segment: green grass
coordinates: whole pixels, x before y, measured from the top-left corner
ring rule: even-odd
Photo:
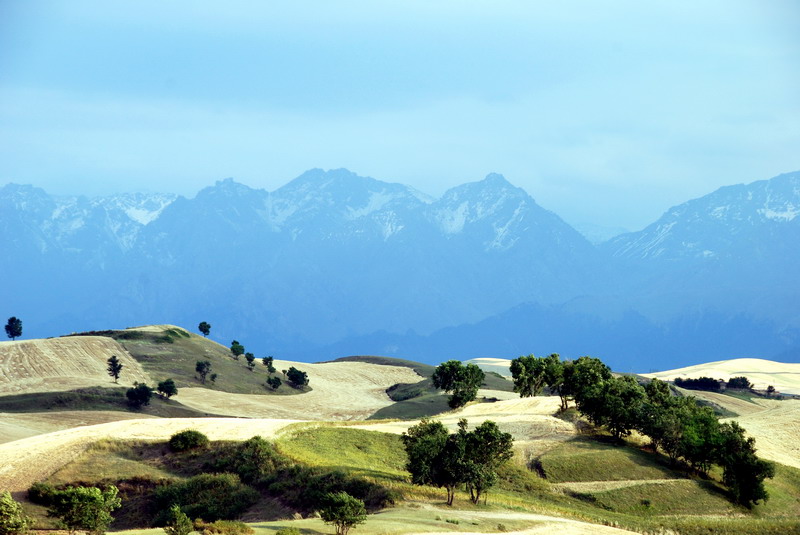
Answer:
[[[149,405],[138,410],[129,407],[125,394],[127,387],[88,387],[69,391],[34,393],[4,396],[0,397],[0,412],[18,413],[54,411],[83,411],[106,410],[131,412],[163,417],[204,417],[213,415],[183,406],[176,399],[164,400],[155,394]]]
[[[740,508],[731,503],[717,485],[706,481],[690,480],[676,480],[668,482],[648,483],[623,488],[591,493],[591,500],[598,506],[609,510],[638,515],[695,515],[699,512],[712,515],[722,515],[739,513]]]
[[[664,457],[645,452],[635,448],[590,438],[579,438],[564,443],[542,455],[540,459],[541,465],[548,480],[555,483],[564,482],[606,481],[683,478],[687,476],[670,468]]]
[[[82,333],[70,336],[107,336],[116,340],[137,360],[156,383],[172,377],[178,387],[203,387],[230,393],[291,395],[311,390],[307,387],[301,390],[295,389],[289,386],[280,372],[276,372],[284,383],[275,391],[264,385],[269,375],[260,358],[255,359],[256,366],[253,372],[249,370],[244,356],[235,361],[229,349],[211,340],[178,328],[170,328],[160,332],[137,331],[131,330],[97,331]],[[211,373],[215,373],[219,376],[214,384],[208,378],[204,385],[195,372],[196,361],[207,360],[212,363]],[[309,380],[312,386],[314,378],[310,375]]]

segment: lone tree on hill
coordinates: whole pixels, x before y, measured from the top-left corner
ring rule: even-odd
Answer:
[[[211,367],[211,362],[206,360],[207,361],[196,361],[196,372],[200,375],[202,383],[205,384],[206,382],[206,376],[210,373]]]
[[[13,342],[16,337],[20,337],[22,334],[22,321],[16,317],[11,316],[8,320],[5,328],[8,338],[11,338]]]
[[[308,385],[309,381],[306,372],[303,372],[291,366],[286,373],[287,380],[296,388]]]
[[[211,325],[205,321],[203,321],[198,324],[198,329],[206,338],[209,334],[211,329]]]
[[[463,365],[459,360],[450,360],[438,366],[432,376],[433,386],[452,394],[448,402],[449,406],[454,409],[465,405],[476,398],[478,391],[485,377],[484,372],[477,366],[473,364]]]
[[[276,368],[274,366],[274,360],[272,356],[270,356],[263,358],[262,361],[265,367],[267,367],[267,371],[271,374],[276,372]]]
[[[113,355],[107,360],[108,365],[107,370],[109,375],[113,378],[115,383],[117,383],[120,376],[123,365],[119,360],[117,356]]]
[[[159,382],[157,386],[157,392],[163,397],[170,399],[173,395],[177,395],[178,391],[173,379],[169,378],[164,381]]]
[[[235,360],[238,360],[241,355],[245,353],[245,347],[236,340],[233,340],[230,347],[230,350]]]
[[[346,535],[352,527],[358,524],[364,523],[366,519],[366,511],[364,502],[342,491],[343,492],[327,493],[323,498],[324,507],[319,512],[320,516],[324,522],[335,526],[337,535]]]
[[[252,371],[253,371],[255,367],[255,357],[253,353],[249,352],[245,353],[245,358],[247,362],[247,365],[251,372]]]

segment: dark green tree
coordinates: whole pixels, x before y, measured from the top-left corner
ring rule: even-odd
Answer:
[[[603,381],[597,386],[587,390],[584,396],[581,411],[585,414],[597,425],[604,425],[616,439],[629,435],[632,430],[638,428],[645,399],[645,391],[632,376],[624,376],[622,377],[612,377]]]
[[[209,380],[210,378],[212,384],[215,384],[218,377],[218,375],[217,373],[213,373],[209,376]]]
[[[274,390],[278,389],[282,383],[281,379],[275,376],[273,377],[268,377],[266,380],[266,384]]]
[[[211,372],[211,362],[206,360],[207,361],[196,361],[196,372],[200,375],[202,383],[205,384],[207,375]]]
[[[766,501],[769,496],[764,486],[764,479],[774,477],[775,468],[773,463],[757,458],[755,451],[755,440],[751,437],[745,437],[744,431],[736,421],[720,425],[719,433],[721,437],[718,457],[715,462],[723,467],[723,483],[730,491],[735,501],[749,508],[761,501]]]
[[[409,428],[401,437],[404,444],[408,459],[406,466],[411,475],[412,484],[438,486],[436,482],[436,473],[438,458],[447,440],[449,433],[443,424],[439,421],[423,418],[419,423]]]
[[[134,387],[127,389],[126,396],[128,400],[128,404],[132,407],[137,409],[149,404],[153,394],[153,389],[145,383],[134,383]]]
[[[603,363],[599,359],[586,356],[583,356],[573,362],[568,373],[565,367],[564,382],[566,387],[574,399],[579,410],[583,411],[582,404],[589,399],[594,399],[595,394],[594,390],[602,387],[603,383],[611,378],[611,370]]]
[[[247,364],[248,368],[252,371],[254,370],[255,366],[255,357],[253,353],[249,352],[247,352],[246,354],[245,352],[245,357]]]
[[[343,492],[327,493],[323,498],[324,507],[319,510],[320,517],[327,524],[334,524],[336,531],[336,535],[346,535],[351,528],[366,521],[366,511],[364,502],[342,491]]]
[[[520,393],[520,397],[532,397],[540,394],[545,385],[546,377],[546,368],[547,364],[545,359],[537,357],[531,354],[527,356],[521,356],[511,361],[510,368],[514,385],[514,392]]]
[[[22,334],[22,321],[16,317],[11,316],[8,320],[5,326],[5,330],[7,334],[8,338],[11,338],[13,342],[16,337],[20,337]]]
[[[731,389],[735,389],[750,390],[753,386],[751,382],[745,376],[731,377],[727,383],[727,388]]]
[[[438,366],[431,377],[434,387],[452,394],[447,404],[452,408],[458,408],[475,399],[478,391],[485,377],[484,372],[477,366],[473,364],[463,365],[459,360],[449,360]]]
[[[119,361],[118,356],[112,355],[107,361],[108,366],[107,367],[108,374],[113,378],[115,383],[117,383],[124,365]]]
[[[500,430],[495,422],[486,420],[471,432],[467,433],[464,438],[466,442],[465,455],[467,468],[466,483],[473,503],[477,504],[482,494],[496,484],[498,478],[497,469],[513,457],[513,439],[511,435]],[[462,420],[464,430],[466,427],[466,420]]]
[[[244,354],[246,348],[236,340],[233,340],[230,347],[230,350],[235,360],[238,360],[240,356]]]
[[[71,532],[78,530],[84,530],[94,534],[104,533],[113,519],[111,512],[120,507],[121,502],[118,496],[118,489],[114,486],[110,486],[103,490],[96,487],[70,487],[53,493],[50,507],[47,512],[48,516],[59,518],[61,524]]]
[[[209,334],[211,329],[211,325],[205,321],[203,321],[198,324],[198,329],[206,338]]]
[[[272,374],[276,372],[276,369],[274,365],[274,360],[272,356],[269,356],[262,359],[263,366],[264,365],[267,369],[268,373]]]
[[[167,514],[166,524],[163,528],[166,534],[167,535],[189,535],[194,529],[192,521],[189,518],[181,509],[179,505],[173,504],[170,508]]]
[[[308,385],[309,381],[306,372],[300,371],[294,367],[290,367],[286,374],[287,379],[293,387],[298,388],[303,386]]]
[[[21,535],[25,533],[32,524],[32,519],[25,515],[20,503],[16,502],[8,491],[2,491],[0,494],[0,535]]]
[[[157,388],[157,392],[163,397],[168,399],[177,394],[178,390],[173,379],[170,378],[165,380],[158,383]]]

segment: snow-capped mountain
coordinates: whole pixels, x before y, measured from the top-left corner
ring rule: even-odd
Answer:
[[[226,179],[202,190],[193,198],[153,194],[130,194],[99,198],[54,197],[37,188],[10,184],[0,189],[0,273],[15,283],[3,285],[1,302],[26,322],[26,336],[48,336],[74,331],[160,322],[192,326],[203,320],[213,324],[212,336],[225,343],[235,337],[254,350],[311,360],[339,356],[330,352],[411,352],[403,356],[443,360],[450,357],[519,356],[508,353],[488,355],[491,346],[503,351],[560,351],[552,345],[561,338],[566,348],[598,349],[609,362],[628,362],[640,355],[663,359],[676,352],[699,357],[766,356],[745,354],[706,354],[738,347],[751,354],[759,346],[774,354],[800,345],[800,285],[792,267],[800,260],[800,172],[748,185],[727,187],[674,208],[641,232],[624,234],[596,247],[555,214],[539,206],[530,195],[498,174],[455,187],[436,200],[402,184],[384,182],[345,171],[312,169],[271,193]],[[744,333],[751,333],[755,344],[738,343]],[[548,347],[524,347],[548,340]],[[472,353],[453,355],[447,347]]]

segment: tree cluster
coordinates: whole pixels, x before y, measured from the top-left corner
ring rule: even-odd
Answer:
[[[308,385],[309,381],[306,372],[301,371],[294,367],[290,367],[288,371],[285,372],[286,377],[291,386],[298,388]]]
[[[476,398],[478,390],[482,384],[485,377],[484,372],[474,364],[463,365],[459,360],[449,360],[438,366],[431,377],[434,387],[452,393],[447,404],[454,409],[465,405]]]
[[[551,377],[545,372],[548,363],[557,368],[557,354],[543,359],[521,357],[512,362],[515,390],[523,396],[536,394],[538,385],[542,384],[574,400],[579,411],[596,425],[606,427],[616,439],[628,435],[634,430],[650,438],[654,451],[663,450],[673,461],[682,460],[695,470],[706,474],[714,463],[723,469],[723,483],[737,502],[747,506],[766,500],[768,496],[763,484],[764,479],[774,477],[774,465],[755,456],[755,439],[746,437],[743,430],[736,422],[721,424],[711,408],[699,406],[693,398],[672,396],[668,384],[655,379],[642,386],[632,376],[613,377],[609,368],[598,359],[587,357],[560,363],[562,372]],[[566,397],[562,397],[562,407],[566,406]]]
[[[62,490],[54,490],[46,497],[49,507],[47,512],[48,516],[58,518],[61,525],[71,532],[78,530],[84,530],[94,534],[104,533],[113,520],[110,513],[121,506],[121,501],[118,496],[118,488],[112,485],[102,490],[96,487],[68,487]]]
[[[705,377],[693,378],[675,378],[674,383],[676,386],[687,389],[697,390],[712,391],[716,392],[721,390],[723,382],[719,380],[703,376]]]
[[[127,389],[126,396],[128,400],[128,404],[132,407],[137,409],[149,404],[153,394],[153,389],[145,383],[134,383],[134,387]]]
[[[432,485],[447,490],[447,505],[452,505],[456,488],[464,484],[473,503],[477,504],[480,499],[497,481],[497,469],[512,457],[513,440],[510,434],[501,432],[495,423],[487,420],[471,432],[467,431],[467,422],[464,418],[459,421],[457,432],[451,435],[441,422],[423,419],[420,423],[410,428],[401,436],[408,456],[407,470],[411,473],[412,483],[420,485]]]

